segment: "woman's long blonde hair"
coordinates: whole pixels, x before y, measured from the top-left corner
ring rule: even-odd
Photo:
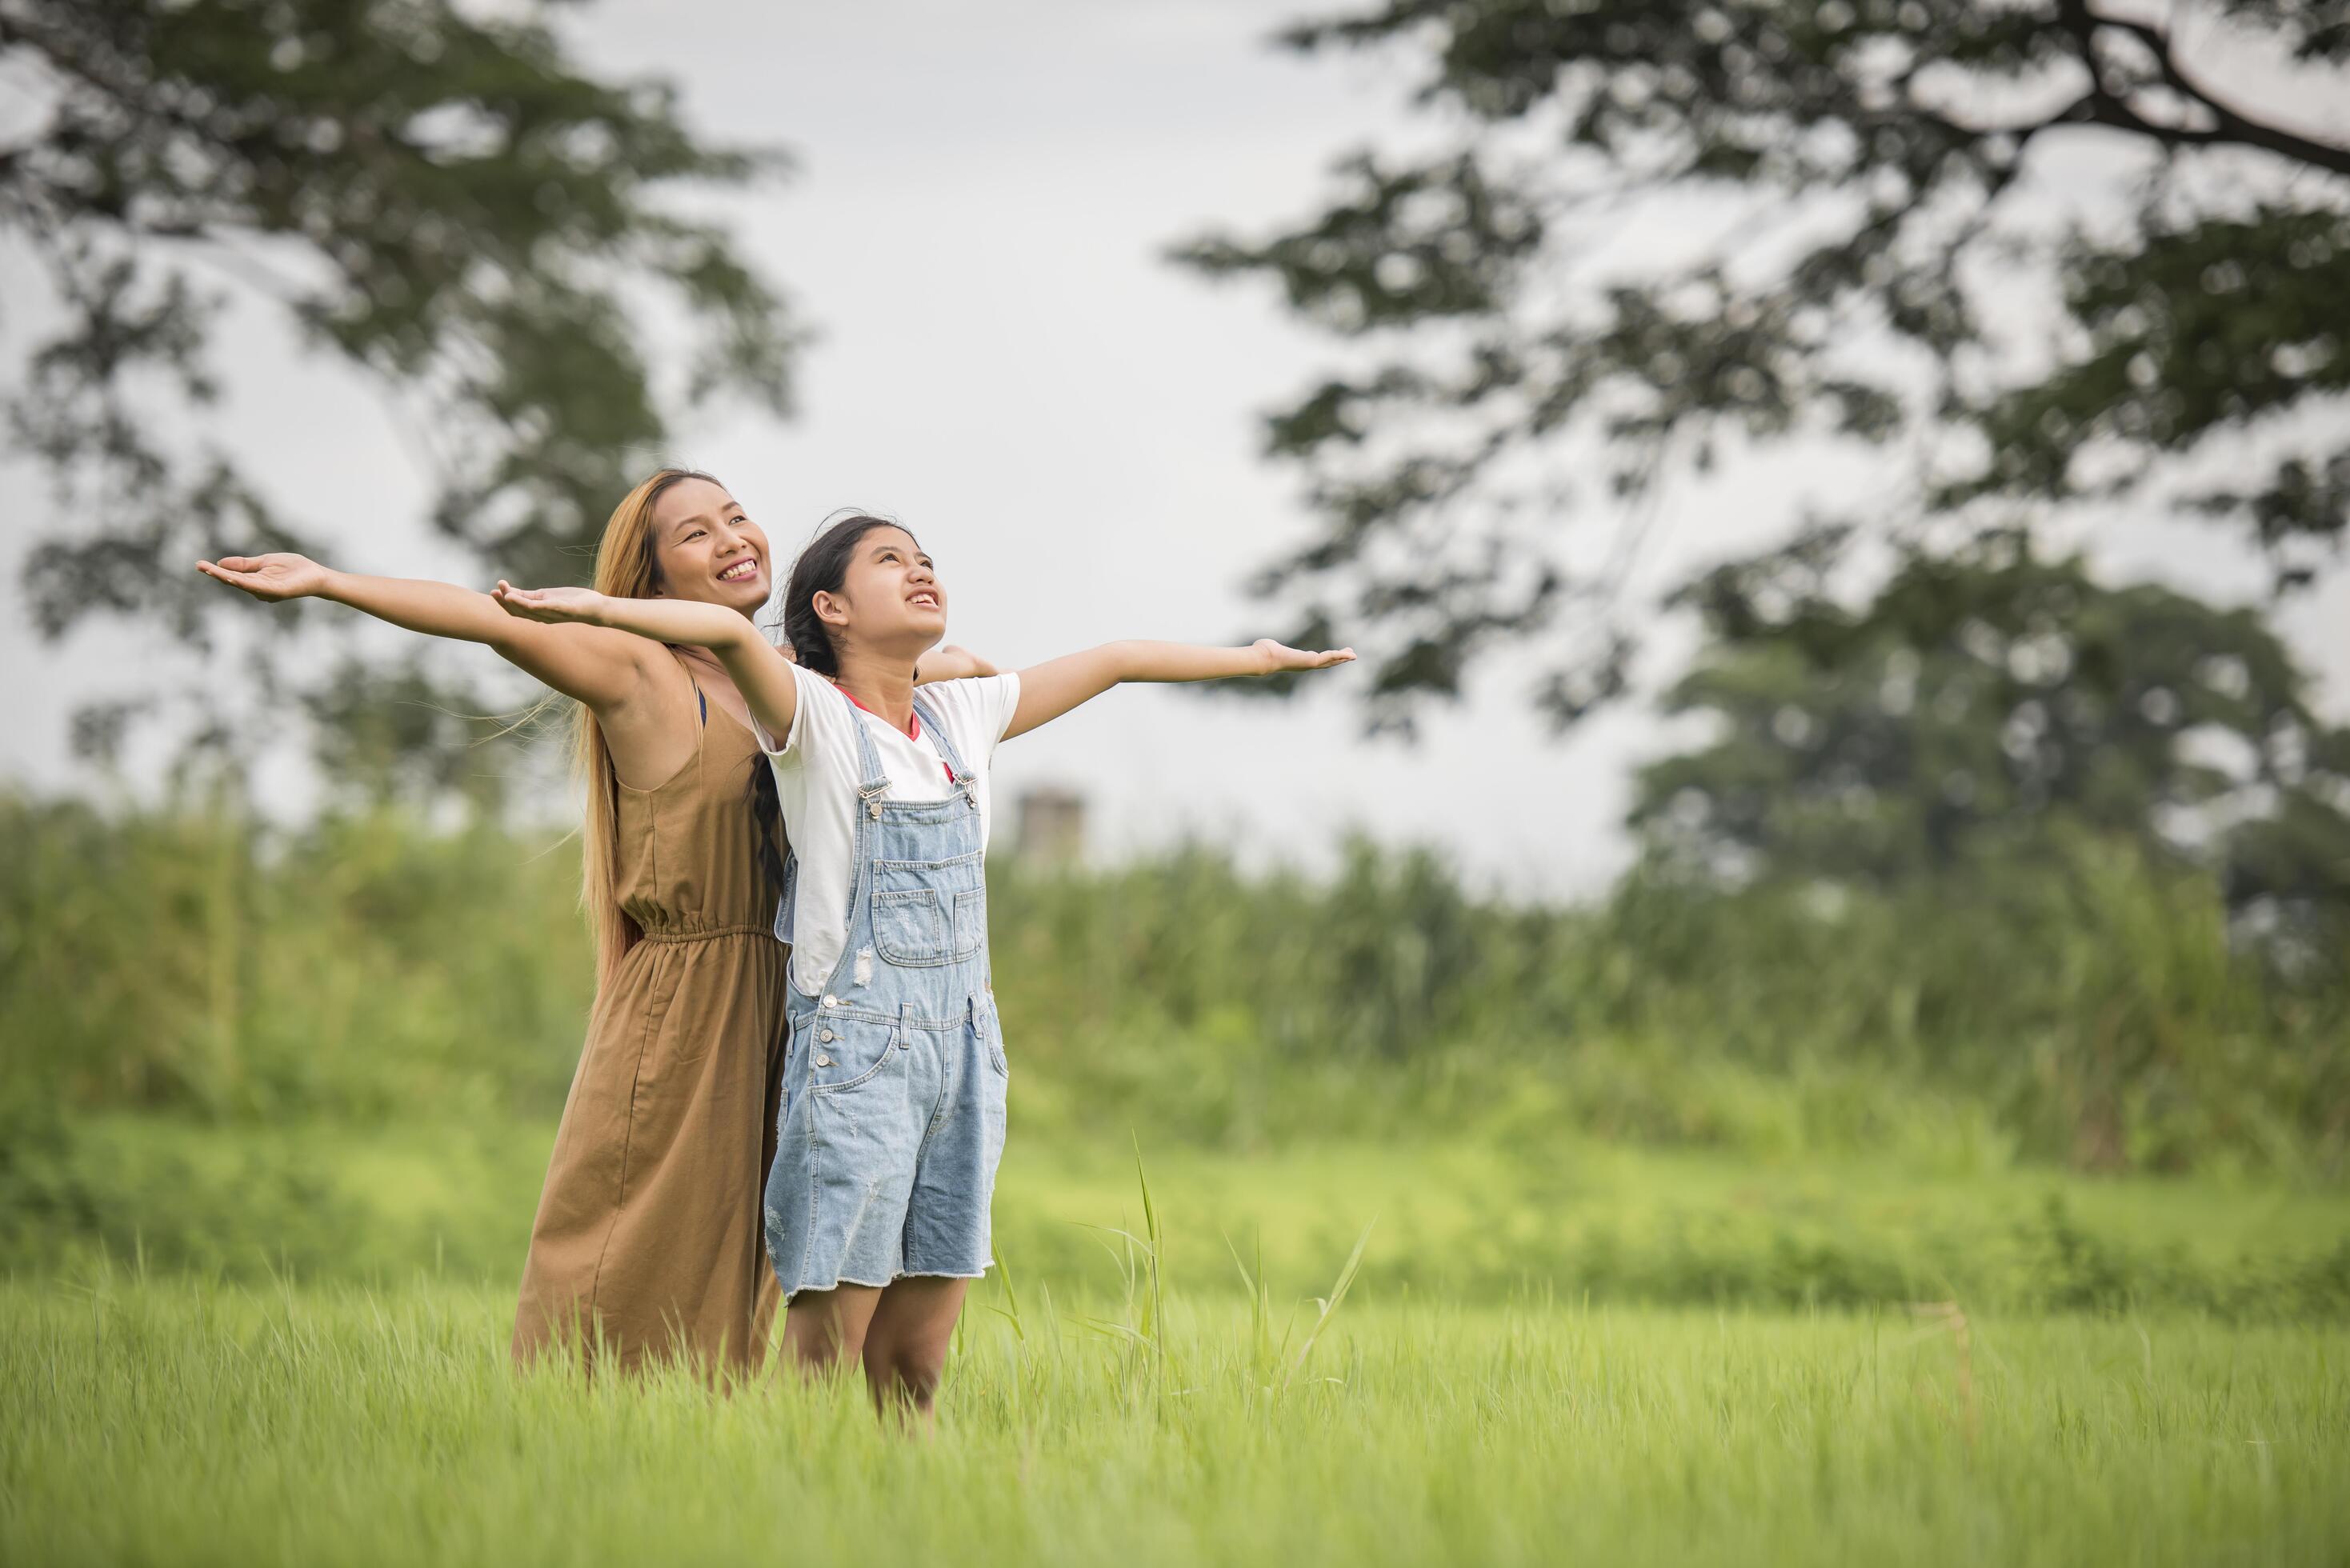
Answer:
[[[593,712],[583,703],[575,706],[575,763],[586,784],[582,901],[595,941],[599,991],[629,950],[643,937],[640,926],[621,909],[617,894],[618,781],[608,744]],[[656,503],[671,486],[691,478],[718,483],[705,472],[664,466],[636,485],[614,509],[599,539],[592,585],[598,593],[623,597],[658,597],[661,588],[652,524]]]

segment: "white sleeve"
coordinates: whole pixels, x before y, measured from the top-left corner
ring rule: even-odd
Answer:
[[[991,758],[1014,715],[1020,699],[1020,675],[1015,671],[981,680],[984,710],[983,731],[986,750]]]
[[[827,705],[837,694],[825,678],[795,663],[790,666],[795,682],[796,695],[793,725],[780,746],[773,743],[772,737],[761,727],[756,733],[763,749],[778,767],[794,766],[802,763],[812,747],[825,746],[837,726],[829,722],[834,716]]]
[[[969,765],[983,770],[990,765],[993,752],[1013,718],[1019,701],[1019,675],[1015,672],[989,677],[966,678],[939,682],[919,689],[925,701],[934,704],[934,710],[950,728],[952,740]]]

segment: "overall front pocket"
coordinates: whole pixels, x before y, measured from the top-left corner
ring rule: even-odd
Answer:
[[[886,961],[902,967],[941,966],[967,959],[977,951],[983,935],[983,923],[970,919],[958,898],[958,909],[951,915],[939,890],[928,888],[901,891],[877,891],[872,895],[871,907],[876,948]]]
[[[806,1072],[809,1093],[822,1096],[856,1089],[901,1066],[910,1043],[901,1023],[842,1019],[819,1013],[798,1037],[809,1054]]]

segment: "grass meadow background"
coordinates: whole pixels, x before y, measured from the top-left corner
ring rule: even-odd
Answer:
[[[908,1443],[877,1425],[855,1388],[515,1376],[504,1360],[511,1292],[588,999],[572,846],[547,836],[369,815],[268,830],[218,801],[128,815],[19,797],[0,805],[0,1560],[28,1563],[737,1561],[787,1553],[1010,1563],[1347,1561],[2339,1563],[2350,1550],[2350,1093],[2339,989],[2288,982],[2230,943],[2214,888],[2096,841],[1966,893],[1829,899],[1796,888],[1705,895],[1636,876],[1600,905],[1549,909],[1486,899],[1429,857],[1357,846],[1330,880],[1245,872],[1208,850],[1066,876],[994,867],[994,935],[1014,1067],[1013,1131],[995,1212],[1003,1269],[973,1293],[931,1443]]]

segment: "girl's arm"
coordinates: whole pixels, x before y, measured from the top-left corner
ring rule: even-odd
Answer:
[[[313,597],[339,602],[409,630],[484,644],[541,681],[601,712],[624,704],[640,691],[650,645],[625,634],[591,626],[540,626],[503,613],[490,596],[436,581],[359,576],[332,570],[296,553],[276,553],[256,556],[228,556],[197,563],[199,572],[269,603]]]
[[[490,597],[509,616],[529,621],[583,626],[652,640],[641,645],[673,644],[707,648],[721,660],[755,720],[779,742],[789,734],[796,713],[796,681],[789,659],[766,640],[748,618],[718,605],[699,601],[608,597],[586,588],[516,589],[501,579]]]
[[[1292,649],[1270,639],[1261,639],[1247,649],[1214,648],[1152,641],[1121,641],[1054,659],[1021,671],[1018,702],[1004,735],[1007,739],[1038,727],[1121,682],[1187,682],[1326,669],[1355,659],[1351,649],[1315,652]]]

